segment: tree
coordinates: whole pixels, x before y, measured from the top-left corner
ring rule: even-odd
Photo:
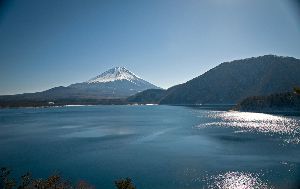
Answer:
[[[10,170],[6,168],[1,168],[0,177],[0,188],[7,189],[12,189],[14,188],[16,184],[14,180],[15,179],[10,178]]]
[[[21,183],[19,187],[17,188],[20,189],[24,189],[29,188],[30,185],[32,181],[31,175],[29,172],[25,174],[26,175],[21,176]]]
[[[80,181],[75,185],[74,185],[67,180],[65,179],[57,173],[55,173],[51,175],[47,178],[46,179],[40,178],[33,178],[29,172],[21,176],[20,180],[15,181],[11,176],[11,171],[7,168],[1,168],[0,171],[0,189],[95,189],[95,186],[91,185],[88,183],[84,181]],[[133,181],[129,178],[124,178],[126,179],[121,179],[117,180],[114,182],[117,189],[136,189],[132,182]]]
[[[133,181],[129,178],[124,178],[126,179],[120,179],[115,181],[115,185],[117,188],[118,189],[136,189],[132,182]]]

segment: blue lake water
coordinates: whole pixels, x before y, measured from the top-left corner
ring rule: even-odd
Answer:
[[[76,107],[0,109],[0,166],[10,167],[17,176],[30,170],[35,177],[46,177],[57,170],[65,177],[75,182],[83,179],[99,188],[114,188],[113,181],[119,178],[128,177],[132,178],[138,189],[165,189],[234,188],[300,188],[300,117],[288,117],[256,113],[231,112],[218,108],[185,107],[179,106],[84,106]]]

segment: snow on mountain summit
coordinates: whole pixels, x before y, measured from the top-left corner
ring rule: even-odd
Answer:
[[[86,83],[91,83],[89,84],[96,83],[101,83],[112,82],[118,80],[127,80],[131,82],[135,82],[133,81],[138,80],[142,79],[130,71],[123,67],[115,67],[87,81]]]
[[[142,79],[130,71],[123,67],[116,67],[106,71],[99,75],[87,81],[79,83],[71,84],[69,87],[73,89],[79,90],[79,92],[83,91],[92,96],[94,95],[99,96],[102,98],[122,98],[130,96],[142,91],[149,89],[157,89],[160,88]]]

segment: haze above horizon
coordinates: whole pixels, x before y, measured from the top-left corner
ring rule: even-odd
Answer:
[[[43,0],[26,0],[0,1],[0,95],[40,91],[59,86],[65,86],[75,83],[85,81],[111,68],[118,66],[125,67],[142,78],[160,87],[167,88],[176,84],[185,82],[207,71],[222,62],[270,54],[300,58],[300,20],[299,3],[295,0],[282,1],[278,0],[255,0],[251,1],[241,0],[230,0],[226,1],[218,0],[197,1],[167,0],[141,1],[137,0],[123,1],[117,1]]]

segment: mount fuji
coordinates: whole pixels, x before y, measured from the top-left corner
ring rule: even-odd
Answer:
[[[33,93],[28,93],[13,95],[8,95],[0,96],[0,101],[28,101],[32,102],[39,101],[56,101],[60,100],[67,101],[81,101],[82,99],[95,100],[120,99],[124,99],[139,92],[149,89],[160,89],[160,88],[142,79],[130,71],[123,67],[115,67],[95,77],[83,82],[79,83],[72,84],[66,87],[61,86],[59,87],[55,87],[45,91]]]
[[[123,67],[115,67],[87,81],[80,83],[73,84],[68,87],[72,88],[77,89],[89,92],[96,92],[103,97],[111,97],[116,98],[123,97],[127,97],[142,91],[149,89],[157,89],[160,88],[142,79],[127,69]]]

